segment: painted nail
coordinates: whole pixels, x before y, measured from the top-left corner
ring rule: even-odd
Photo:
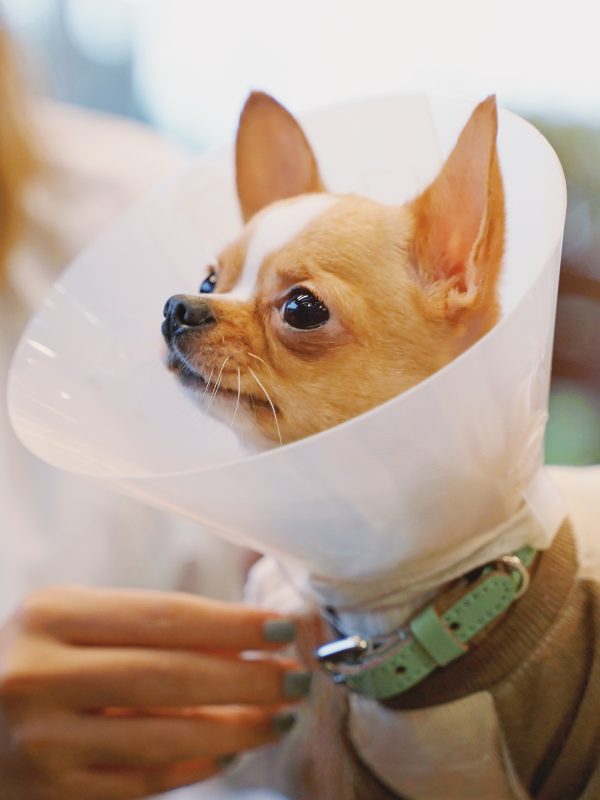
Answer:
[[[297,721],[297,715],[291,712],[281,712],[273,715],[271,719],[273,733],[277,735],[282,735],[290,731]]]
[[[291,621],[283,619],[274,619],[266,622],[263,627],[263,636],[264,640],[270,643],[281,644],[287,644],[292,642],[296,639],[297,631],[296,626]]]
[[[217,759],[217,767],[219,770],[223,770],[232,765],[232,763],[236,760],[238,753],[232,753],[221,756]]]
[[[283,687],[284,697],[288,699],[295,699],[305,697],[309,694],[312,680],[312,673],[308,672],[289,672],[284,676]]]

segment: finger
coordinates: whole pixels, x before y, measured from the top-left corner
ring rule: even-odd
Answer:
[[[72,800],[133,800],[168,791],[205,780],[219,772],[219,763],[214,759],[200,759],[172,765],[153,770],[90,770],[71,773],[61,786],[63,792],[61,796],[68,797]]]
[[[194,715],[187,718],[130,718],[103,720],[112,723],[99,733],[93,726],[77,726],[80,736],[72,742],[84,744],[86,764],[94,766],[103,765],[151,768],[200,758],[217,757],[248,750],[274,742],[291,729],[295,722],[295,714],[284,710],[266,710],[249,707],[213,708],[197,709]]]
[[[275,649],[294,640],[296,631],[293,623],[273,612],[238,604],[206,599],[185,593],[131,590],[94,589],[74,587],[59,587],[36,591],[27,597],[18,615],[25,627],[31,630],[42,631],[62,641],[80,645],[157,647],[195,649],[211,649],[233,651]]]
[[[274,742],[294,725],[294,715],[287,712],[268,709],[232,707],[216,709],[195,709],[195,713],[186,717],[107,717],[60,714],[22,724],[17,735],[20,750],[28,755],[29,759],[47,770],[59,764],[59,771],[65,771],[65,766],[149,768],[210,757],[216,757]]]
[[[305,696],[309,690],[310,674],[303,672],[298,663],[288,659],[266,658],[248,660],[241,658],[219,658],[209,654],[135,648],[84,648],[55,645],[45,659],[35,659],[35,648],[31,648],[27,659],[23,658],[4,689],[5,696],[9,691],[14,705],[18,705],[19,697],[33,698],[56,705],[85,710],[113,707],[186,707],[206,705],[273,705]]]

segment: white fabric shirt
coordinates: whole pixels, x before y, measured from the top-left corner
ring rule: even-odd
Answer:
[[[187,590],[223,599],[240,599],[242,589],[241,551],[187,520],[172,517],[40,462],[21,445],[10,426],[5,402],[7,377],[11,356],[23,326],[55,278],[77,252],[140,195],[184,165],[185,156],[144,126],[111,116],[39,100],[33,110],[46,163],[45,175],[32,190],[28,203],[29,220],[27,236],[8,264],[9,290],[0,297],[0,625],[30,590],[49,584],[71,584]],[[180,800],[275,800],[279,796],[267,791],[235,792],[216,780],[169,794]]]

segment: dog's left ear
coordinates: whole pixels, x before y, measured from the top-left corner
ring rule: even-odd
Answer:
[[[456,334],[477,338],[494,325],[498,315],[497,286],[504,246],[505,218],[503,185],[496,152],[497,116],[495,97],[491,96],[476,107],[438,177],[410,206],[415,216],[414,264],[418,279],[437,316],[441,315],[449,322],[456,325]]]
[[[241,114],[236,143],[236,175],[238,195],[245,223],[256,213],[273,202],[306,193],[324,191],[313,153],[300,126],[289,112],[269,95],[261,92],[253,92],[248,99]]]

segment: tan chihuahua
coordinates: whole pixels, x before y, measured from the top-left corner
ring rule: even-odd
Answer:
[[[443,367],[486,333],[499,319],[498,288],[505,232],[504,196],[496,149],[497,115],[493,96],[476,107],[439,175],[423,193],[403,206],[387,206],[355,196],[326,194],[306,136],[286,110],[265,94],[252,94],[242,112],[237,140],[237,186],[246,228],[207,270],[197,296],[178,295],[168,300],[163,328],[172,369],[208,407],[257,449],[285,444],[329,428],[396,396]],[[366,693],[347,692],[317,671],[308,704],[288,738],[274,749],[254,756],[255,778],[241,767],[240,786],[270,786],[297,800],[386,800],[407,796],[417,800],[537,798],[548,800],[596,800],[600,795],[598,702],[600,697],[600,588],[595,580],[579,579],[573,530],[566,520],[551,547],[532,562],[529,579],[521,562],[522,585],[530,587],[505,615],[494,620],[463,658],[434,660],[441,666],[407,691],[375,700]],[[472,587],[489,579],[475,541],[462,577],[449,583],[448,571],[398,578],[392,571],[383,590],[376,578],[357,587],[310,577],[319,599],[340,598],[328,614],[336,623],[344,611],[360,611],[362,621],[381,612],[381,634],[365,664],[402,676],[406,667],[391,660],[390,653],[413,645],[417,620],[438,620],[443,642],[450,642],[455,625],[444,628],[440,618],[457,598],[470,604]],[[319,617],[305,613],[299,617],[298,650],[308,665],[315,647],[327,639],[326,654],[369,645],[358,636],[339,639],[345,629],[323,631]],[[273,558],[254,567],[255,602],[300,596]],[[570,498],[589,553],[597,553],[597,510],[588,484],[575,484]],[[494,531],[500,546],[512,525],[526,535],[535,520],[517,515]],[[339,664],[324,657],[334,679],[340,675]],[[378,663],[376,648],[393,642]],[[357,665],[343,661],[347,676]]]
[[[163,332],[169,351],[168,364],[197,396],[205,398],[212,414],[231,424],[245,441],[260,450],[294,441],[336,425],[400,394],[444,366],[486,333],[496,323],[499,312],[497,290],[504,245],[504,195],[496,150],[497,114],[494,96],[477,106],[438,177],[420,196],[403,206],[387,206],[358,196],[326,194],[311,148],[297,122],[280,104],[264,93],[252,93],[241,114],[236,146],[237,188],[245,226],[240,236],[207,269],[198,295],[175,295],[166,303]]]

